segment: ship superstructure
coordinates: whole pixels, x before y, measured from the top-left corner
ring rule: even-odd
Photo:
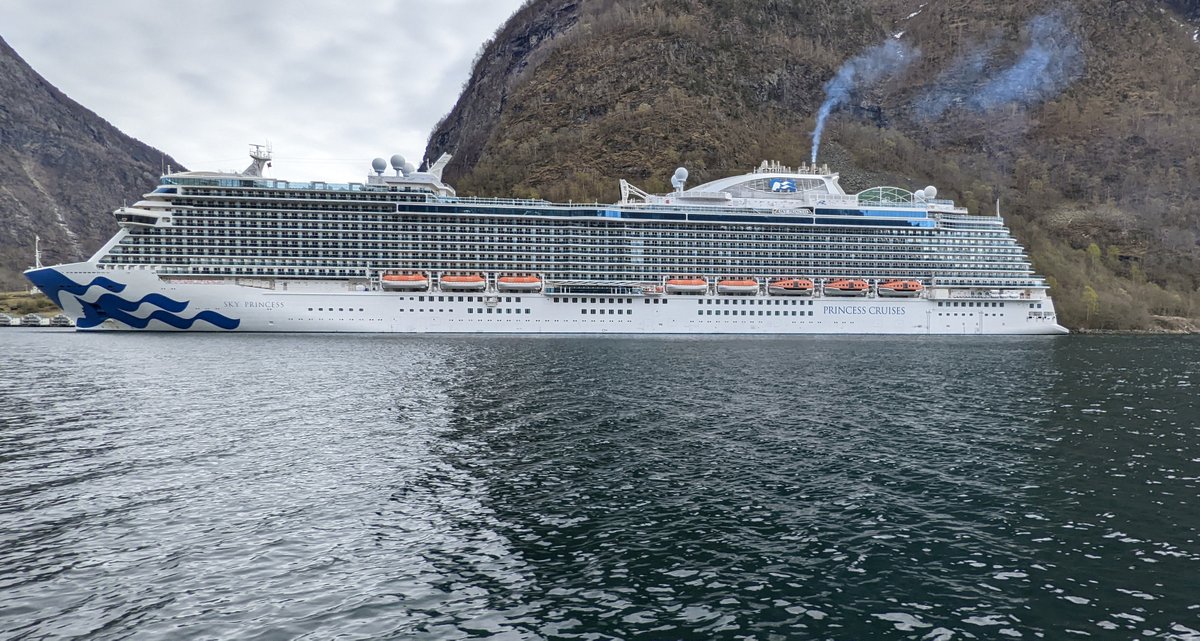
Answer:
[[[373,161],[374,174],[362,183],[291,182],[262,176],[270,154],[256,146],[251,166],[242,173],[184,172],[167,174],[140,202],[113,212],[122,230],[88,261],[27,272],[83,329],[197,329],[201,330],[596,333],[1060,333],[1044,279],[1034,274],[1026,254],[998,216],[972,215],[929,187],[915,192],[887,186],[847,195],[827,167],[788,167],[767,161],[749,173],[686,188],[686,170],[675,172],[673,193],[653,195],[621,180],[621,201],[608,205],[458,196],[441,178],[448,155],[421,172],[398,156]]]

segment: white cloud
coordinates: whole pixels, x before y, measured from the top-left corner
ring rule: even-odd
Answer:
[[[416,162],[434,125],[453,105],[478,49],[521,4],[523,0],[408,0],[336,2],[329,0],[295,0],[284,3],[213,0],[203,3],[162,2],[151,0],[55,0],[6,0],[0,4],[0,35],[40,74],[73,99],[102,116],[124,132],[170,154],[193,170],[242,169],[247,163],[246,144],[271,140],[276,159],[273,176],[294,180],[362,181],[372,158],[399,152]]]

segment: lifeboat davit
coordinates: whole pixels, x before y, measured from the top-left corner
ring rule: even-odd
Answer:
[[[925,287],[918,281],[910,280],[895,280],[882,283],[877,286],[877,292],[879,296],[890,297],[917,297]]]
[[[424,274],[418,273],[410,274],[383,274],[381,277],[381,287],[386,290],[409,291],[424,291],[428,289],[429,280]]]
[[[857,279],[837,279],[824,284],[824,293],[829,296],[865,296],[869,290],[869,285],[865,280]]]
[[[445,275],[439,278],[439,283],[440,289],[444,291],[482,291],[486,289],[487,285],[486,279],[482,275],[474,274],[472,275]]]
[[[768,293],[772,295],[795,296],[812,296],[814,289],[814,284],[812,280],[805,278],[798,278],[794,279],[783,279],[770,282],[768,286]]]
[[[759,289],[759,283],[753,279],[723,279],[718,281],[717,286],[717,292],[720,294],[756,294]]]
[[[703,278],[676,278],[666,280],[665,291],[669,294],[702,294],[707,292],[708,288],[708,281]]]
[[[501,276],[497,282],[497,290],[503,292],[536,292],[541,290],[542,282],[537,276]]]

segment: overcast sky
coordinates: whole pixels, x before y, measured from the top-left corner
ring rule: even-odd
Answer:
[[[245,169],[248,144],[271,141],[276,159],[269,175],[292,180],[363,181],[374,157],[400,153],[417,165],[433,125],[454,106],[475,54],[524,0],[289,0],[281,3],[250,0],[208,0],[199,3],[152,0],[0,0],[0,35],[39,73],[52,84],[129,135],[167,153],[194,170]]]

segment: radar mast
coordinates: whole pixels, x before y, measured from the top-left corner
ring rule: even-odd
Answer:
[[[252,164],[240,174],[244,176],[259,177],[263,176],[263,168],[271,166],[272,152],[270,142],[265,145],[251,144],[249,154],[252,159]]]

